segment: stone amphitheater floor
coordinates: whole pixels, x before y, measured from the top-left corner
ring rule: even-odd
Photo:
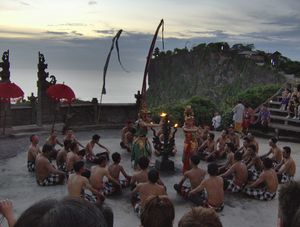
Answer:
[[[67,195],[66,185],[51,187],[38,187],[35,181],[34,175],[27,172],[26,163],[26,150],[30,142],[26,136],[21,138],[1,138],[0,141],[0,168],[1,172],[0,185],[0,199],[8,198],[12,200],[14,205],[14,210],[17,217],[27,208],[34,203],[45,198],[60,198]],[[225,209],[219,214],[224,227],[254,227],[258,226],[263,227],[272,227],[276,226],[277,217],[278,201],[277,195],[273,201],[267,202],[263,202],[250,199],[240,194],[234,195],[226,193],[225,198]],[[173,189],[173,184],[179,181],[181,174],[181,157],[183,145],[183,134],[180,130],[176,135],[176,142],[178,153],[174,158],[176,169],[174,173],[161,173],[161,177],[168,189],[168,194],[175,206],[176,214],[174,226],[177,226],[178,221],[182,216],[193,205],[177,195]],[[139,220],[133,211],[130,202],[130,190],[124,190],[122,195],[107,198],[106,203],[114,210],[114,222],[116,227],[139,226]],[[130,154],[120,148],[119,144],[120,140],[120,130],[94,130],[92,131],[77,132],[76,136],[82,144],[87,143],[91,136],[95,133],[101,134],[101,143],[108,147],[112,153],[116,151],[122,153],[122,163],[125,169],[131,174],[133,173],[130,163]],[[293,156],[297,164],[296,180],[300,180],[300,144],[279,141],[279,147],[288,145],[292,148]],[[260,154],[267,152],[269,148],[267,139],[256,138],[260,145]],[[46,135],[40,135],[40,144],[45,141]],[[205,169],[207,164],[201,161],[200,166]],[[154,164],[156,157],[152,157],[151,163]],[[15,154],[17,154],[13,157],[9,157]]]

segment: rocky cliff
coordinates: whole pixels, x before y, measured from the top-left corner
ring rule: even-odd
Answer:
[[[286,80],[276,69],[275,60],[271,61],[273,56],[250,50],[244,52],[240,49],[230,48],[227,43],[217,43],[215,44],[201,44],[195,47],[191,50],[186,49],[176,49],[173,51],[161,52],[156,49],[151,62],[149,73],[149,88],[147,92],[147,100],[150,106],[156,106],[161,104],[172,103],[182,100],[186,100],[194,96],[199,96],[206,97],[217,103],[222,103],[239,92],[257,84],[271,84],[282,83]]]

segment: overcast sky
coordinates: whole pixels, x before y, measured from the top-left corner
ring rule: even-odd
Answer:
[[[253,43],[257,49],[261,49],[267,52],[279,51],[284,55],[294,60],[300,60],[300,0],[167,0],[36,0],[0,0],[0,54],[7,49],[10,49],[11,57],[11,67],[18,68],[36,69],[38,51],[43,52],[50,69],[98,70],[102,71],[106,56],[110,47],[112,36],[120,29],[124,30],[119,42],[122,59],[125,67],[132,72],[143,72],[146,57],[154,31],[162,18],[165,20],[165,49],[191,47],[202,42],[208,42],[226,41],[230,44],[239,43]],[[116,71],[121,71],[113,54],[109,70]],[[161,49],[161,42],[158,38],[157,46]]]

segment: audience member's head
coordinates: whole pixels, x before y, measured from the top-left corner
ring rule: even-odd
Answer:
[[[208,163],[207,170],[208,174],[211,176],[217,176],[218,174],[218,165],[215,163],[210,163],[209,165]]]
[[[34,204],[22,213],[14,226],[15,227],[26,227],[30,226],[35,227],[84,227],[88,226],[99,227],[107,227],[106,221],[101,211],[97,207],[92,204],[81,199],[67,197],[61,200],[49,199],[43,200]]]
[[[120,153],[116,152],[115,151],[112,155],[112,159],[115,164],[116,164],[120,163],[121,159],[121,157]]]
[[[107,224],[107,227],[113,227],[114,219],[114,215],[112,209],[108,206],[102,203],[101,204],[99,203],[94,204],[99,208],[101,212],[102,212]]]
[[[152,184],[153,182],[153,184],[157,182],[159,178],[159,172],[155,169],[151,169],[148,173],[148,179]]]
[[[197,208],[193,208],[183,216],[180,220],[178,224],[178,227],[222,227],[222,224],[217,214],[214,210],[210,208],[196,207]]]
[[[300,225],[300,207],[299,207],[293,218],[293,220],[291,226],[292,227],[299,227]]]
[[[147,157],[143,156],[139,158],[138,163],[139,167],[143,170],[146,170],[148,168],[149,164],[149,159]]]
[[[300,183],[299,181],[297,182],[293,182],[283,185],[279,190],[279,198],[278,196],[279,202],[279,206],[280,214],[283,224],[284,227],[292,227],[292,222],[294,217],[296,213],[300,208]]]
[[[191,163],[196,166],[200,163],[200,156],[198,155],[192,155],[190,159]]]
[[[151,197],[147,200],[144,208],[141,214],[141,223],[143,227],[172,227],[173,225],[173,221],[175,217],[175,212],[173,204],[167,196],[154,196],[156,197]]]

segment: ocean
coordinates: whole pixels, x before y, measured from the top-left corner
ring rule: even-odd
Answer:
[[[72,88],[77,98],[83,100],[90,101],[93,97],[100,99],[103,81],[103,72],[94,70],[58,70],[52,69],[50,70],[46,70],[46,72],[50,71],[48,76],[52,75],[56,76],[57,83],[64,83]],[[102,102],[105,103],[131,103],[135,102],[134,94],[141,89],[142,85],[143,73],[135,72],[125,73],[127,72],[114,72],[108,71],[106,75],[106,88],[107,94],[103,95]],[[10,80],[21,87],[25,94],[24,96],[25,100],[33,92],[36,97],[37,93],[37,69],[22,69],[10,68],[11,75]]]

